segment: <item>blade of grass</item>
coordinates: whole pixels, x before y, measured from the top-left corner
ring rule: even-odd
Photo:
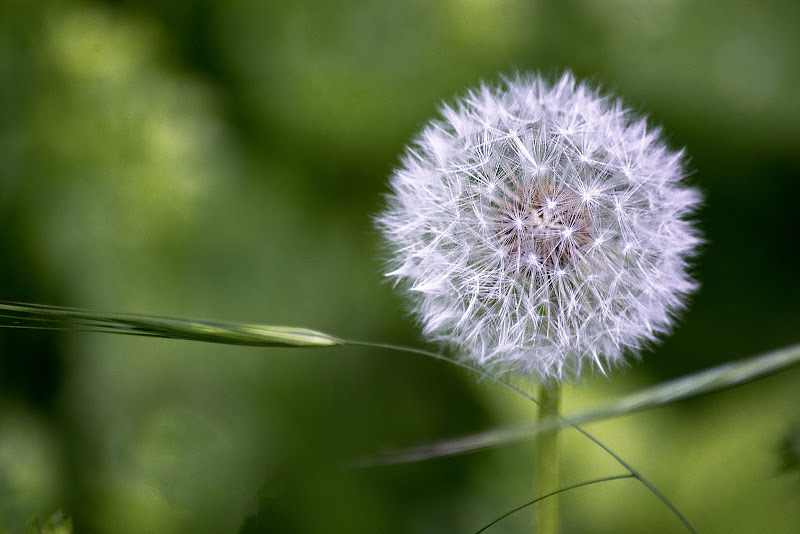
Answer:
[[[0,302],[0,310],[5,312],[0,318],[11,322],[0,327],[35,329],[88,331],[209,342],[227,344],[272,347],[319,347],[342,344],[341,340],[324,333],[304,328],[173,318],[150,315],[107,313],[71,308],[18,303]]]
[[[511,510],[503,514],[474,533],[481,534],[497,523],[509,516],[547,498],[552,497],[560,493],[574,489],[590,485],[624,479],[637,478],[631,474],[626,474],[595,479],[579,483],[569,486],[561,488],[556,491],[541,496]]]
[[[653,494],[667,506],[670,511],[682,522],[689,532],[697,534],[695,530],[688,521],[670,501],[650,482],[642,474],[603,443],[575,423],[540,402],[533,397],[498,376],[492,374],[485,370],[460,361],[447,358],[442,355],[428,351],[390,344],[350,340],[343,340],[343,344],[385,349],[424,355],[436,359],[445,361],[468,370],[478,375],[489,379],[515,392],[553,415],[561,423],[552,428],[557,428],[569,426],[573,428],[598,446],[618,462],[646,487]]]
[[[566,420],[578,424],[596,422],[630,414],[685,399],[723,390],[767,376],[800,364],[800,343],[758,356],[729,363],[654,386],[626,396],[598,407],[565,416]],[[390,451],[381,456],[367,461],[372,465],[416,462],[438,457],[460,454],[514,443],[535,438],[539,434],[570,425],[565,421],[551,419],[547,421],[500,428],[425,445]]]

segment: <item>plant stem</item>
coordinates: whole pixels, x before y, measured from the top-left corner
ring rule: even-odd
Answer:
[[[536,440],[536,462],[535,469],[536,491],[537,495],[547,495],[557,491],[559,482],[559,430],[553,430],[539,435]],[[536,505],[536,534],[557,534],[559,530],[558,497],[554,495],[540,501]],[[556,382],[540,385],[539,401],[541,405],[538,415],[538,421],[541,422],[554,417],[553,412],[559,412],[561,394],[560,385]]]

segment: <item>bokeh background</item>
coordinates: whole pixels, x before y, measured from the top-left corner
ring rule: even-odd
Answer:
[[[696,269],[704,285],[672,337],[612,379],[592,378],[567,392],[567,411],[595,405],[643,386],[799,341],[800,329],[799,236],[800,158],[800,4],[794,0],[702,2],[689,0],[525,1],[521,0],[295,1],[1,1],[0,15],[0,298],[105,310],[304,326],[346,337],[423,345],[398,296],[381,278],[380,245],[371,223],[402,147],[446,98],[514,68],[557,74],[566,68],[626,97],[626,102],[664,126],[673,147],[688,146],[694,182],[707,193],[701,223],[709,242]],[[449,365],[412,355],[359,348],[271,350],[92,334],[1,329],[0,334],[0,532],[30,532],[70,516],[78,532],[469,533],[532,497],[532,446],[528,443],[409,465],[356,469],[351,462],[391,448],[417,444],[533,419],[533,405]],[[797,368],[743,387],[588,427],[660,488],[701,532],[800,532],[800,375]],[[579,489],[562,497],[564,533],[682,532],[682,526],[651,493],[633,481]],[[568,431],[564,433],[564,484],[625,472],[593,445]],[[530,531],[531,512],[526,510],[493,527],[493,533]]]

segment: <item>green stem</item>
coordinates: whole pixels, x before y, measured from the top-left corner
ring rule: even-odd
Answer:
[[[535,468],[536,490],[537,495],[547,495],[556,492],[559,488],[559,431],[556,429],[539,435],[536,440],[536,464]],[[557,495],[539,501],[536,505],[536,534],[557,534],[559,530],[558,500]],[[556,382],[541,385],[539,397],[540,407],[538,415],[538,422],[551,419],[559,412],[561,395],[560,385]]]

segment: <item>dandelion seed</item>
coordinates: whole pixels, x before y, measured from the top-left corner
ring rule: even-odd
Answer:
[[[481,86],[442,110],[443,118],[431,121],[408,149],[391,178],[387,206],[376,221],[392,253],[388,275],[409,291],[411,309],[428,337],[456,348],[463,357],[500,370],[522,372],[541,382],[577,378],[587,366],[604,371],[625,362],[625,353],[634,354],[666,332],[696,286],[686,270],[701,240],[689,217],[700,204],[700,193],[684,184],[683,153],[666,149],[659,131],[624,109],[618,101],[598,93],[566,73],[552,86],[536,75],[515,76],[496,88]]]

